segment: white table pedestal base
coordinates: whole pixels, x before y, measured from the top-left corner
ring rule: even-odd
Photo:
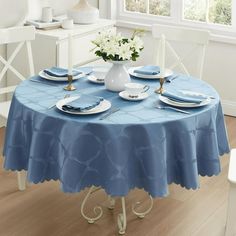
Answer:
[[[103,214],[103,209],[99,206],[95,206],[93,210],[96,216],[92,218],[87,216],[84,212],[85,206],[88,199],[91,194],[101,189],[100,187],[91,186],[89,190],[84,199],[81,205],[81,213],[84,218],[91,224],[94,223],[101,218]],[[120,231],[118,231],[120,235],[124,235],[126,230],[127,224],[126,210],[125,201],[125,197],[121,197],[122,213],[118,214],[117,220],[118,230]],[[142,203],[140,202],[136,202],[136,203],[132,205],[132,211],[138,218],[142,219],[152,210],[153,206],[153,199],[150,195],[150,205],[148,209],[147,210],[143,212],[139,212],[135,210],[136,207]],[[109,197],[109,204],[108,209],[112,210],[115,206],[115,199],[110,196]]]
[[[25,171],[17,171],[17,176],[18,188],[20,191],[24,191],[26,188],[26,180],[27,172]]]

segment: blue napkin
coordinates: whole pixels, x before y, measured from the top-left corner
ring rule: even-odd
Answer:
[[[165,81],[171,83],[174,79],[178,78],[179,75],[178,74],[175,74],[171,75],[167,77],[165,77]]]
[[[160,73],[160,68],[159,66],[147,65],[148,66],[144,66],[138,69],[135,69],[134,72],[139,74],[148,75],[156,75]]]
[[[89,110],[95,107],[100,104],[101,101],[103,101],[103,99],[102,97],[94,96],[90,95],[82,94],[79,98],[62,106],[62,109],[66,111],[84,111]]]
[[[179,91],[167,91],[165,90],[162,94],[162,96],[166,97],[174,101],[179,102],[192,103],[196,103],[198,104],[205,100],[206,98],[202,96],[185,94],[183,92]]]
[[[67,77],[68,75],[68,69],[66,69],[58,67],[52,67],[48,69],[43,70],[45,71],[43,72],[50,76],[59,77]],[[77,70],[73,70],[72,73],[73,76],[76,76],[82,73],[81,71]]]

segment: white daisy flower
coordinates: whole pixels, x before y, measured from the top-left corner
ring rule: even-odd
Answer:
[[[119,57],[123,60],[130,60],[133,52],[130,47],[130,44],[128,43],[124,43],[126,44],[122,44],[119,49]]]

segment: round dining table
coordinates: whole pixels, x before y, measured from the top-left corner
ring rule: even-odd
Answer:
[[[154,92],[159,86],[158,80],[144,80],[132,77],[133,82],[149,85],[148,97],[140,101],[131,101],[122,99],[117,93],[106,90],[103,84],[91,83],[85,76],[73,83],[77,90],[69,92],[64,90],[66,82],[47,81],[36,76],[23,82],[17,87],[13,96],[7,125],[4,149],[4,169],[15,171],[27,170],[27,178],[29,182],[38,183],[47,180],[59,180],[63,191],[72,193],[79,192],[87,187],[100,186],[111,196],[126,196],[130,190],[136,188],[143,189],[153,197],[163,197],[168,195],[168,185],[174,183],[191,190],[199,188],[199,175],[204,176],[218,175],[221,170],[219,156],[229,152],[228,140],[219,96],[215,89],[205,82],[189,76],[178,75],[178,77],[169,83],[164,83],[164,89],[188,90],[202,93],[211,97],[210,103],[206,106],[183,109],[190,114],[183,113],[169,109],[157,109],[158,104],[161,104],[158,94]],[[88,94],[102,97],[111,102],[111,109],[115,108],[115,112],[106,111],[102,113],[86,115],[72,115],[61,111],[54,105],[67,94],[74,96],[82,94]]]
[[[109,195],[116,196],[125,196],[133,187],[142,188],[154,197],[162,197],[168,195],[168,185],[173,182],[189,189],[195,189],[199,187],[198,175],[210,176],[220,174],[220,163],[219,156],[229,152],[229,149],[223,114],[218,93],[209,85],[203,81],[186,76],[180,76],[170,83],[164,83],[165,90],[172,87],[176,89],[196,91],[213,97],[210,104],[202,107],[185,109],[191,114],[185,114],[167,109],[156,109],[160,97],[154,91],[159,85],[157,80],[136,80],[132,81],[150,85],[149,97],[141,101],[130,101],[122,99],[118,94],[105,89],[104,85],[91,83],[85,76],[73,84],[78,88],[71,93],[64,90],[65,83],[47,82],[37,83],[33,79],[22,82],[17,88],[13,97],[7,125],[4,153],[5,159],[4,167],[9,170],[27,170],[29,182],[38,183],[47,180],[60,180],[64,192],[78,192],[91,185],[102,186]],[[72,115],[64,113],[56,108],[51,106],[64,97],[68,92],[72,96],[80,94],[90,94],[102,97],[111,102],[112,106],[120,109],[106,118],[102,119],[103,113],[88,115]]]

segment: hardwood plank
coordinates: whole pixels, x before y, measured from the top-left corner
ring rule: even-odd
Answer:
[[[22,193],[17,190],[16,173],[6,171],[0,168],[0,236],[91,236],[95,235],[108,236],[118,235],[117,230],[117,215],[121,210],[120,200],[118,198],[115,209],[111,211],[106,208],[107,202],[106,194],[101,190],[95,193],[88,203],[88,208],[87,213],[93,216],[93,207],[97,204],[102,206],[104,211],[103,216],[98,222],[92,225],[88,224],[80,215],[80,205],[86,193],[86,190],[78,194],[65,194],[60,189],[59,183],[52,181],[41,184],[28,186],[27,190]],[[168,197],[154,200],[154,207],[150,214],[143,219],[138,219],[131,211],[132,204],[139,200],[143,202],[143,206],[139,210],[148,206],[149,202],[146,194],[139,190],[132,190],[126,199],[128,225],[126,235],[133,236],[219,236],[223,236],[227,203],[228,189],[227,174],[228,170],[229,156],[225,155],[221,158],[222,170],[220,176],[208,177],[200,177],[201,187],[196,191],[184,189],[176,185],[170,185],[170,194]],[[225,116],[231,148],[236,146],[236,118]],[[0,129],[0,151],[2,151],[5,129]],[[0,165],[3,166],[3,159],[0,155]]]

